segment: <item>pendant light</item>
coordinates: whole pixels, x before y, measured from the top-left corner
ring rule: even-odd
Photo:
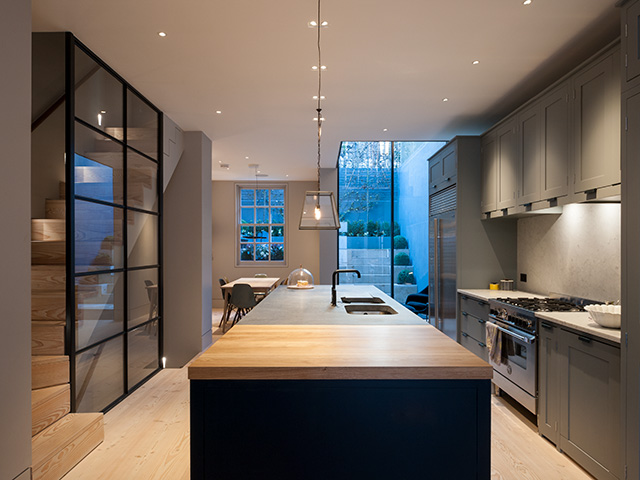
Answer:
[[[299,228],[301,230],[336,230],[340,228],[338,213],[333,192],[320,190],[320,178],[321,144],[322,122],[323,122],[321,102],[323,98],[321,94],[322,76],[322,72],[325,68],[321,61],[321,29],[328,24],[325,22],[321,22],[321,11],[320,6],[321,0],[318,0],[317,22],[309,22],[310,27],[317,28],[317,38],[318,64],[314,69],[318,74],[318,84],[316,112],[317,130],[317,190],[313,191],[306,191],[301,214]]]

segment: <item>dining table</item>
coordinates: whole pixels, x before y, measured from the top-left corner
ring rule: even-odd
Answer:
[[[242,277],[225,284],[221,286],[224,293],[223,296],[224,303],[223,314],[220,324],[222,325],[226,323],[230,314],[230,310],[231,310],[228,299],[230,298],[231,291],[235,284],[247,284],[251,286],[254,292],[253,293],[266,295],[277,286],[281,279],[277,277]]]

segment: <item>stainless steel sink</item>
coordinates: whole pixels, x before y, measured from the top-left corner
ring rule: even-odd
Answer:
[[[348,314],[369,315],[388,315],[397,314],[398,312],[388,305],[371,305],[364,304],[360,305],[346,305],[345,310]]]
[[[385,303],[382,299],[378,297],[341,297],[341,301],[346,304],[355,303],[363,303],[378,304]]]

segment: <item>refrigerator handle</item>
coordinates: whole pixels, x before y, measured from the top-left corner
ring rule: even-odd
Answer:
[[[440,305],[439,298],[440,273],[439,256],[439,219],[434,217],[433,221],[434,241],[433,243],[434,247],[434,265],[435,271],[434,273],[435,285],[433,286],[435,295],[434,300],[434,326],[439,329],[441,328],[439,314]]]

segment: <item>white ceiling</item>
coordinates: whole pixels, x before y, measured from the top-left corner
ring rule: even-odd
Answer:
[[[341,140],[447,140],[457,134],[480,134],[496,120],[616,35],[618,14],[614,0],[535,0],[525,7],[521,0],[322,0],[322,17],[331,25],[322,31],[322,57],[327,70],[323,75],[323,114],[322,167],[334,167]],[[218,180],[252,179],[255,172],[247,164],[256,163],[273,180],[315,179],[316,149],[315,101],[311,100],[317,89],[317,75],[309,68],[317,63],[316,31],[306,24],[316,17],[317,0],[32,0],[34,31],[70,31],[185,130],[202,130],[213,142],[213,179]],[[219,168],[219,162],[231,164],[229,170]],[[158,31],[168,32],[165,38],[158,37]]]

